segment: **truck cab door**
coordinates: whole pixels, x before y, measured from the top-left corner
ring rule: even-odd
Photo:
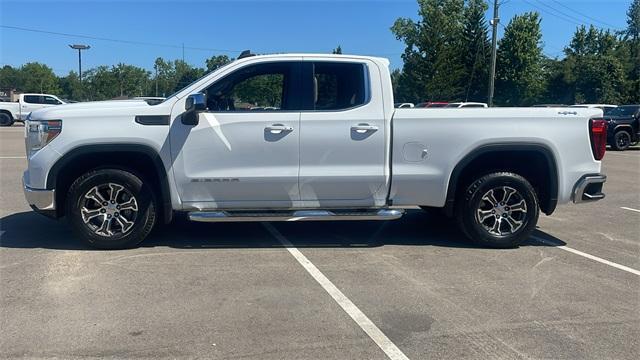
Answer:
[[[300,103],[301,61],[280,61],[249,64],[234,71],[202,90],[207,96],[207,109],[199,114],[197,126],[183,124],[181,119],[184,108],[174,107],[172,116],[173,120],[170,137],[174,176],[183,205],[187,209],[291,208],[299,205],[298,173],[299,169]]]
[[[20,116],[22,120],[26,119],[27,115],[33,111],[46,107],[44,103],[44,97],[41,95],[23,95],[23,96],[20,102]]]
[[[383,206],[387,196],[385,154],[385,120],[382,96],[380,72],[375,64],[364,60],[360,62],[320,59],[316,60],[304,58],[304,74],[305,100],[300,122],[301,131],[300,140],[300,194],[305,206],[325,208],[336,207],[360,207]]]

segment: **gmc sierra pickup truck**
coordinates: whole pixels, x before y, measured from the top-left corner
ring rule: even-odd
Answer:
[[[58,105],[64,104],[66,103],[54,95],[44,94],[20,94],[17,102],[0,102],[0,126],[11,126],[16,121],[24,121],[30,112],[43,108]]]
[[[444,214],[454,218],[468,238],[490,247],[515,247],[534,230],[540,212],[550,215],[558,204],[594,201],[603,198],[602,188],[606,178],[600,171],[607,139],[605,122],[599,109],[520,108],[484,109],[395,109],[387,59],[339,55],[291,55],[245,56],[201,78],[155,106],[141,100],[110,101],[64,105],[35,111],[30,115],[25,130],[28,167],[23,178],[26,200],[35,210],[55,218],[66,217],[77,235],[94,247],[111,249],[133,247],[142,242],[157,222],[169,223],[176,212],[184,213],[191,221],[208,222],[256,221],[363,220],[393,220],[401,217],[406,207],[440,208]]]

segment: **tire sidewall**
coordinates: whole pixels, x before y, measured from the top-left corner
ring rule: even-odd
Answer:
[[[118,169],[104,169],[91,172],[82,176],[71,186],[66,206],[67,217],[75,232],[91,246],[102,249],[117,249],[133,247],[140,243],[150,231],[155,221],[155,199],[151,190],[142,179],[129,172]],[[95,186],[108,183],[114,183],[125,187],[136,199],[138,207],[138,213],[131,231],[123,235],[118,235],[111,237],[100,236],[87,227],[82,219],[80,211],[86,193]]]
[[[472,184],[465,193],[464,203],[461,207],[461,213],[459,217],[464,233],[471,239],[485,246],[501,248],[508,248],[517,247],[523,238],[527,238],[535,228],[539,217],[538,200],[534,190],[527,180],[517,174],[507,173],[495,173],[484,176]],[[489,233],[476,219],[476,212],[482,200],[482,198],[489,190],[501,186],[508,186],[513,188],[518,191],[525,201],[528,210],[525,217],[523,226],[514,233],[503,236],[497,236]]]
[[[631,137],[629,133],[626,131],[622,130],[617,132],[616,131],[614,138],[614,142],[613,146],[615,150],[620,151],[622,151],[627,150],[631,143]],[[629,140],[628,141],[626,145],[622,147],[618,145],[618,138],[623,136],[625,137]]]
[[[6,113],[2,112],[4,113],[0,113],[0,126],[4,126],[9,127],[7,126],[12,126],[14,122],[11,116]]]

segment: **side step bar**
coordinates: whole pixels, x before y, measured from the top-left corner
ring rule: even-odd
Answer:
[[[405,211],[402,209],[381,209],[377,210],[356,211],[322,210],[303,210],[279,212],[219,211],[197,211],[188,213],[189,220],[199,222],[264,222],[287,221],[327,221],[350,220],[394,220],[402,217]]]

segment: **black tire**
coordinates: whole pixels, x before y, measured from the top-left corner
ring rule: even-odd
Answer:
[[[614,140],[612,146],[613,149],[617,151],[623,151],[628,149],[631,144],[631,136],[628,132],[624,130],[619,130],[621,131],[616,132],[614,136]]]
[[[12,126],[14,122],[14,120],[11,115],[11,114],[4,112],[0,112],[0,126],[5,127]]]
[[[537,196],[532,186],[526,179],[519,175],[507,172],[498,172],[486,175],[474,181],[458,199],[456,206],[456,216],[459,227],[469,239],[481,245],[494,248],[511,248],[518,247],[521,242],[527,239],[535,228],[539,217],[539,209]],[[492,195],[488,195],[491,190]],[[481,217],[486,220],[481,221]],[[495,202],[496,206],[491,205]]]
[[[153,228],[156,220],[156,202],[152,189],[137,176],[130,172],[118,169],[101,169],[88,172],[77,179],[70,187],[66,204],[66,215],[75,233],[92,247],[103,249],[122,249],[134,247],[143,241]],[[97,199],[108,200],[101,204]]]

